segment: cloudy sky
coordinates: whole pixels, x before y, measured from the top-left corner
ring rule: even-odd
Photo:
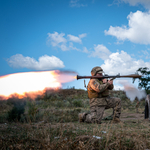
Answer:
[[[121,75],[132,74],[140,67],[150,67],[150,0],[0,0],[0,22],[1,20],[0,29],[0,76],[13,73],[21,72],[47,70],[69,70],[78,72],[79,75],[89,75],[92,68],[96,66],[101,66],[107,74],[114,75],[120,73]],[[74,81],[65,85],[64,88],[76,86],[74,88],[84,88],[82,79],[78,81]],[[120,86],[116,80],[115,82],[116,86]]]

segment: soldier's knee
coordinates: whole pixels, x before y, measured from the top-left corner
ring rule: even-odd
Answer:
[[[120,98],[116,98],[116,100],[119,104],[121,101],[121,99]]]
[[[118,97],[119,101],[120,103],[121,101],[120,97],[119,99]]]

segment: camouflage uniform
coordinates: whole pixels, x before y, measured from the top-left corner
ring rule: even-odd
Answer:
[[[113,108],[113,113],[115,118],[119,118],[121,113],[121,100],[119,98],[113,97],[109,97],[109,90],[112,90],[114,86],[107,82],[108,83],[103,83],[101,80],[97,79],[91,79],[88,84],[88,96],[90,100],[89,103],[90,103],[90,107],[91,113],[89,114],[83,113],[82,117],[83,121],[82,119],[83,122],[92,123],[101,123],[101,118],[102,120],[103,114],[105,109]]]

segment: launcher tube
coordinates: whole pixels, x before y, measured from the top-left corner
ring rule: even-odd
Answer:
[[[80,79],[98,79],[111,78],[139,78],[143,77],[140,75],[133,74],[129,75],[125,75],[119,76],[121,75],[111,76],[81,76],[77,75],[77,80]]]

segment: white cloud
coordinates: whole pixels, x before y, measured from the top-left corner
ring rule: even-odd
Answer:
[[[65,37],[65,33],[60,33],[60,34],[57,32],[53,32],[55,33],[48,33],[47,44],[49,44],[53,46],[53,47],[57,47],[62,48],[60,49],[64,51],[71,50],[79,50],[78,48],[74,47],[72,41],[73,42],[77,43],[82,44],[82,40],[81,39],[85,37],[86,37],[87,34],[85,33],[78,35],[80,36],[76,36],[69,34],[68,33],[67,37]],[[69,42],[70,40],[71,42]]]
[[[87,36],[87,34],[85,33],[81,34],[80,33],[79,37],[69,34],[67,36],[69,39],[69,41],[76,42],[76,43],[80,43],[81,45],[82,41],[81,38],[83,38]]]
[[[52,45],[52,46],[56,46],[60,43],[65,43],[68,41],[64,38],[65,34],[64,33],[60,33],[60,34],[57,32],[52,33],[54,34],[48,33],[48,41],[50,41]]]
[[[144,6],[145,8],[150,9],[150,0],[119,0],[117,1],[122,2],[128,3],[132,6],[135,6],[140,4]]]
[[[14,55],[7,59],[8,64],[12,67],[15,68],[26,68],[34,70],[49,70],[58,68],[62,68],[65,67],[62,61],[58,58],[54,56],[50,56],[46,55],[39,57],[38,61],[37,61],[33,58],[26,56],[28,57],[25,57],[21,54],[17,54],[15,55]]]
[[[72,42],[80,43],[81,45],[82,42],[80,38],[76,36],[72,35],[68,34],[70,35],[67,35],[69,39],[69,41],[74,41]]]
[[[146,44],[150,44],[150,12],[144,12],[138,11],[134,13],[131,12],[127,17],[129,24],[128,22],[128,27],[126,26],[118,27],[120,26],[114,27],[110,26],[109,30],[107,32],[106,30],[104,31],[106,35],[110,35],[114,36],[119,40],[123,40],[121,41],[128,40],[135,43]]]
[[[85,53],[89,53],[88,49],[85,47],[83,49],[84,54]]]
[[[84,7],[88,5],[86,4],[82,4],[80,1],[82,0],[71,0],[70,3],[70,7]]]
[[[143,50],[139,51],[139,52],[141,59],[142,57],[146,59],[150,59],[150,55],[148,51],[146,50]]]
[[[77,47],[74,47],[72,42],[70,42],[69,45],[69,49],[75,50],[79,51],[81,49],[75,48]]]
[[[96,57],[100,58],[104,60],[108,58],[111,53],[107,48],[103,45],[98,44],[97,47],[95,44],[94,49],[96,51],[91,52],[91,56],[90,54],[91,57]]]
[[[61,46],[57,45],[57,46],[61,48],[61,50],[65,51],[70,50],[69,47],[68,47],[64,44],[59,45]]]
[[[85,33],[81,34],[79,36],[80,39],[86,37],[88,35]]]
[[[146,67],[150,68],[150,64],[149,62],[145,62],[142,60],[137,60],[133,59],[130,55],[123,51],[122,50],[119,54],[119,52],[113,53],[109,56],[110,57],[103,62],[105,63],[101,65],[101,66],[106,73],[112,75],[116,75],[114,74],[120,73],[122,75],[131,74],[135,73],[138,68],[142,67]]]

